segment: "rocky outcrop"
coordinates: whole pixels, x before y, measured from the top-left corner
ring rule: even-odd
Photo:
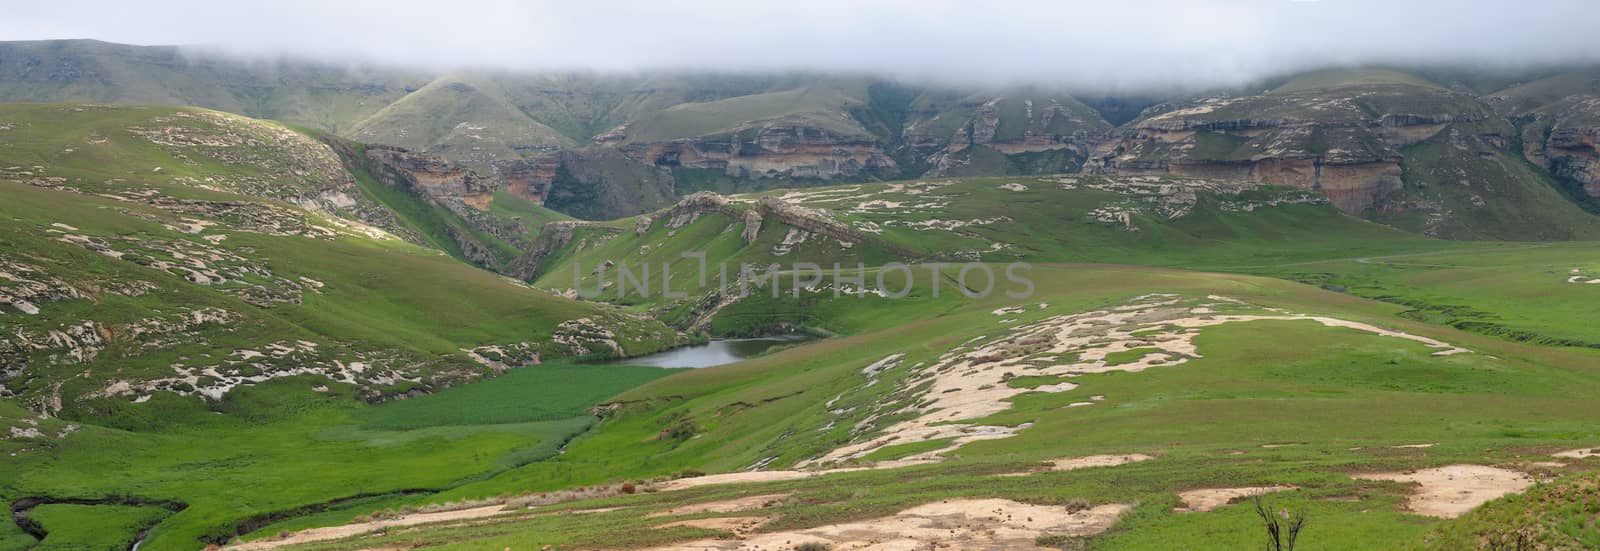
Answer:
[[[656,220],[666,220],[667,227],[674,229],[680,228],[691,223],[703,214],[716,213],[722,214],[742,223],[744,227],[741,234],[743,242],[747,245],[755,240],[760,230],[763,220],[761,212],[747,205],[735,205],[725,197],[712,192],[697,192],[684,198],[667,210],[639,217],[635,232],[641,235],[653,228]]]
[[[627,145],[621,149],[628,157],[652,166],[669,169],[683,168],[717,170],[730,177],[745,179],[794,178],[829,180],[898,171],[895,161],[884,152],[875,138],[869,135],[848,135],[824,128],[780,120],[747,124],[726,135]],[[606,136],[614,141],[619,131],[615,131]]]
[[[1531,122],[1524,127],[1523,136],[1524,154],[1531,162],[1544,167],[1557,177],[1576,183],[1588,197],[1600,199],[1600,98],[1573,98],[1563,107],[1546,112],[1535,113]]]
[[[556,346],[568,355],[578,357],[594,355],[609,357],[621,357],[626,354],[612,331],[591,318],[580,318],[563,322],[557,326],[551,340]]]
[[[968,175],[964,169],[971,164],[971,148],[979,146],[1006,156],[1056,152],[1057,161],[1022,168],[1023,173],[1057,173],[1078,171],[1097,145],[1111,139],[1110,128],[1098,115],[1083,114],[1061,102],[1074,100],[1051,98],[1002,97],[992,98],[975,107],[971,115],[953,135],[945,138],[943,147],[927,155],[928,176]],[[907,143],[927,143],[926,137],[919,134],[907,136]],[[1009,119],[1001,113],[1007,103],[1012,111]],[[1088,111],[1086,107],[1078,105],[1079,110]]]
[[[1600,198],[1600,126],[1579,129],[1565,128],[1552,132],[1546,144],[1545,155],[1549,170],[1556,176],[1573,180],[1582,184],[1585,193],[1592,198]]]
[[[1402,188],[1400,157],[1341,162],[1331,162],[1321,157],[1297,158],[1269,158],[1235,161],[1180,160],[1160,165],[1160,171],[1176,175],[1212,179],[1245,181],[1289,186],[1322,192],[1338,209],[1348,213],[1359,213],[1377,205],[1380,199]]]
[[[492,167],[496,178],[500,183],[502,189],[512,194],[538,204],[543,205],[561,164],[561,155],[545,155],[533,160],[505,160],[493,162]]]
[[[1449,113],[1428,114],[1388,113],[1372,119],[1353,111],[1330,116],[1308,108],[1306,118],[1233,118],[1217,115],[1216,111],[1248,100],[1209,100],[1151,117],[1133,124],[1114,148],[1108,148],[1099,165],[1111,173],[1162,173],[1214,179],[1227,179],[1291,186],[1320,192],[1342,211],[1357,214],[1380,206],[1386,198],[1403,189],[1401,148],[1432,138],[1455,122],[1471,122],[1473,118]]]
[[[764,196],[757,204],[764,218],[773,220],[799,230],[831,238],[846,243],[857,243],[873,240],[847,225],[827,216],[825,212],[794,204],[772,196]]]
[[[479,210],[487,210],[492,202],[492,194],[498,186],[493,180],[481,177],[469,170],[439,157],[413,152],[399,147],[379,145],[367,145],[365,150],[369,171],[382,182],[391,186],[418,191],[446,205],[458,202]]]
[[[346,142],[331,138],[326,141],[351,168],[365,171],[384,185],[399,189],[427,203],[440,206],[459,217],[474,229],[514,243],[521,241],[525,229],[518,223],[506,224],[494,219],[488,212],[498,185],[493,179],[485,178],[468,169],[438,157],[384,145],[366,145],[361,153]],[[451,224],[441,224],[441,229],[466,259],[482,267],[493,268],[503,261],[494,247],[470,232]],[[413,231],[405,230],[397,233],[409,241],[426,246],[428,241]]]

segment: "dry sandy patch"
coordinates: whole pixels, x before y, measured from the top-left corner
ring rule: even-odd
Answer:
[[[697,551],[763,549],[789,549],[805,543],[821,543],[834,550],[875,549],[879,550],[948,549],[1045,549],[1034,544],[1038,535],[1049,534],[1088,536],[1100,533],[1111,527],[1132,506],[1123,504],[1109,504],[1071,512],[1066,507],[1033,505],[1002,499],[961,499],[932,503],[905,510],[890,517],[791,531],[755,534],[741,540],[701,540],[654,548],[658,551]]]
[[[1086,456],[1058,459],[1050,461],[1048,471],[1069,471],[1088,468],[1120,466],[1124,464],[1154,459],[1154,456],[1137,453],[1133,454],[1111,454]],[[1003,473],[997,476],[1029,476],[1034,472]]]
[[[1580,459],[1594,457],[1600,457],[1600,447],[1591,447],[1564,451],[1552,454],[1552,456],[1556,457]]]
[[[718,484],[753,483],[793,480],[817,476],[824,473],[820,471],[752,471],[746,472],[715,474],[689,478],[678,479],[664,482],[656,486],[657,490],[668,491],[679,490]]]
[[[738,516],[687,520],[667,523],[656,526],[656,528],[685,527],[690,527],[722,531],[741,536],[750,533],[771,521],[771,517],[759,516]]]
[[[483,507],[428,513],[417,513],[390,519],[303,530],[292,533],[286,538],[250,542],[224,547],[229,550],[248,551],[266,550],[290,545],[338,539],[369,533],[388,528],[412,526],[431,523],[479,519],[509,512],[504,504]]]
[[[1238,499],[1282,491],[1297,490],[1296,486],[1283,486],[1252,487],[1220,488],[1198,489],[1181,492],[1179,496],[1185,506],[1174,509],[1177,512],[1207,512],[1233,502]]]
[[[1154,459],[1151,455],[1135,453],[1118,455],[1114,454],[1085,456],[1081,457],[1058,459],[1051,462],[1053,471],[1066,471],[1096,467],[1107,467]]]
[[[727,513],[757,509],[768,507],[787,498],[791,495],[786,493],[750,496],[726,500],[686,505],[662,511],[649,514],[647,518],[708,513]]]
[[[1486,502],[1507,494],[1521,492],[1533,484],[1534,480],[1525,473],[1481,465],[1451,465],[1447,466],[1402,473],[1382,473],[1353,475],[1352,478],[1363,480],[1378,480],[1415,483],[1421,486],[1408,500],[1408,509],[1416,514],[1441,518],[1454,518]]]

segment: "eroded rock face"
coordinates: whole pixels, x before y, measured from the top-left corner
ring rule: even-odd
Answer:
[[[962,174],[971,161],[971,148],[982,147],[1007,156],[1056,152],[1058,161],[1028,168],[1027,172],[1048,173],[1074,172],[1081,169],[1084,162],[1098,145],[1113,139],[1110,126],[1099,116],[1080,104],[1065,105],[1062,98],[994,97],[975,107],[971,114],[952,136],[928,136],[913,128],[908,128],[902,137],[903,145],[923,154],[930,168],[924,176],[945,176]],[[1013,112],[1009,118],[1002,114],[1004,108]]]
[[[496,161],[492,166],[496,177],[505,191],[543,206],[562,159],[557,155],[547,155],[534,160],[518,160]]]
[[[492,200],[492,195],[497,186],[492,180],[481,177],[469,170],[438,157],[409,151],[398,147],[375,145],[368,145],[366,149],[366,156],[374,163],[376,176],[393,186],[419,190],[431,197],[446,202],[458,201],[479,210],[487,210]]]
[[[1592,198],[1600,198],[1600,98],[1588,98],[1572,101],[1569,105],[1551,112],[1535,114],[1535,123],[1525,126],[1523,138],[1525,156],[1531,161],[1546,168],[1554,175],[1580,184],[1585,194]]]
[[[438,157],[391,146],[367,145],[363,155],[344,143],[335,140],[328,142],[347,162],[362,168],[385,185],[403,190],[428,202],[442,207],[463,219],[475,229],[513,243],[521,244],[525,228],[515,223],[507,224],[497,221],[488,213],[499,185],[495,179],[484,177],[462,166]],[[444,225],[443,229],[467,259],[483,267],[493,268],[503,261],[492,246],[469,232],[462,231],[451,225]],[[414,243],[427,245],[425,238],[410,231],[400,230],[396,234]]]
[[[809,178],[825,180],[855,177],[874,172],[898,170],[894,160],[885,153],[873,137],[844,135],[825,129],[792,122],[770,121],[749,124],[736,130],[730,135],[630,145],[621,149],[629,157],[652,166],[671,169],[682,168],[718,170],[731,177],[746,179],[775,178]]]
[[[1099,169],[1128,173],[1161,173],[1292,186],[1322,192],[1335,206],[1350,214],[1384,206],[1385,200],[1403,189],[1401,148],[1432,139],[1453,125],[1474,123],[1486,114],[1458,106],[1447,92],[1412,87],[1378,86],[1319,90],[1240,97],[1216,97],[1160,106],[1132,125],[1114,147],[1107,149]],[[1503,136],[1490,136],[1485,143],[1505,143]]]
[[[746,246],[754,241],[759,232],[763,219],[761,212],[749,207],[735,207],[728,198],[712,192],[697,192],[683,198],[671,208],[665,211],[640,217],[635,232],[641,235],[653,228],[656,220],[666,220],[667,227],[674,229],[683,227],[691,223],[703,214],[718,213],[742,222],[744,226],[741,236]]]

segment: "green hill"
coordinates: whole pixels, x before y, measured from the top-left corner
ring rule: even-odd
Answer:
[[[162,105],[194,105],[256,117],[276,119],[341,132],[431,80],[420,72],[313,63],[302,60],[270,60],[244,61],[218,53],[168,46],[135,46],[88,40],[0,42],[0,101],[79,102],[83,101]]]
[[[466,267],[439,251],[409,244],[381,226],[407,232],[406,216],[359,184],[326,144],[276,125],[203,110],[60,104],[0,106],[0,117],[11,125],[0,143],[5,226],[9,336],[6,341],[8,392],[36,409],[74,418],[127,407],[127,397],[147,397],[158,388],[217,400],[236,386],[315,372],[354,385],[372,399],[494,374],[496,368],[464,351],[495,345],[523,348],[523,359],[584,353],[548,343],[563,322],[583,317],[617,325],[623,350],[648,351],[673,341],[670,333],[654,323],[527,289],[493,274]]]

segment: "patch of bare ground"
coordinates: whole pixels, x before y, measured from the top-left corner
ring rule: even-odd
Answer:
[[[823,471],[752,471],[743,472],[716,474],[671,480],[658,484],[654,489],[662,491],[673,491],[719,484],[755,483],[794,480],[820,475]]]
[[[1533,478],[1526,473],[1482,465],[1452,465],[1442,467],[1395,473],[1358,474],[1351,477],[1360,480],[1375,480],[1416,483],[1419,487],[1408,499],[1407,509],[1416,514],[1441,518],[1455,518],[1484,503],[1502,496],[1523,491],[1534,483]]]
[[[1590,448],[1583,448],[1558,452],[1551,455],[1554,457],[1581,459],[1595,457],[1600,457],[1600,447],[1592,447]]]
[[[821,544],[834,551],[867,549],[888,550],[939,549],[1044,549],[1034,542],[1042,535],[1090,536],[1106,531],[1132,506],[1124,504],[1110,504],[1091,507],[1075,507],[1035,505],[1000,499],[954,499],[909,508],[890,517],[797,530],[755,534],[736,540],[700,540],[653,548],[657,551],[790,550],[805,544]]]
[[[655,484],[652,489],[658,491],[673,491],[712,485],[787,481],[831,474],[906,467],[937,463],[938,459],[933,458],[930,454],[919,454],[909,458],[874,462],[869,465],[828,469],[802,470],[751,471],[705,475],[696,477],[676,479]]]
[[[647,518],[708,513],[728,513],[765,508],[781,502],[791,494],[767,494],[710,502],[691,504],[649,514]]]
[[[1299,488],[1293,486],[1274,485],[1276,486],[1221,488],[1196,489],[1180,492],[1179,496],[1184,505],[1175,509],[1176,512],[1207,512],[1222,506],[1237,502],[1245,498],[1277,492],[1295,490]]]
[[[1111,467],[1136,462],[1154,459],[1151,455],[1136,453],[1132,454],[1113,454],[1095,455],[1058,459],[1047,462],[1048,467],[1045,471],[1069,471],[1088,468],[1105,467]],[[1021,473],[1006,473],[998,476],[1025,476],[1033,473],[1028,471]]]
[[[1135,453],[1136,454],[1110,455],[1095,455],[1054,460],[1050,469],[1056,471],[1067,471],[1095,467],[1107,467],[1154,459],[1151,455]]]
[[[761,516],[738,516],[687,520],[667,523],[656,526],[656,528],[687,527],[715,530],[732,533],[736,536],[743,536],[753,532],[771,521],[771,517]]]
[[[223,548],[229,550],[253,551],[273,549],[289,545],[346,538],[388,529],[426,524],[466,524],[502,514],[525,513],[535,507],[547,506],[632,493],[636,491],[630,484],[596,486],[512,497],[436,504],[424,506],[419,510],[400,512],[384,511],[344,525],[302,530],[278,538],[234,544]],[[600,513],[618,510],[619,506],[542,512],[535,515]]]
[[[308,529],[294,532],[285,537],[269,540],[255,541],[227,546],[223,549],[239,551],[256,551],[272,549],[292,545],[332,540],[361,535],[391,528],[461,521],[485,518],[509,512],[503,504],[466,509],[426,513],[418,513],[389,518],[330,527]]]

